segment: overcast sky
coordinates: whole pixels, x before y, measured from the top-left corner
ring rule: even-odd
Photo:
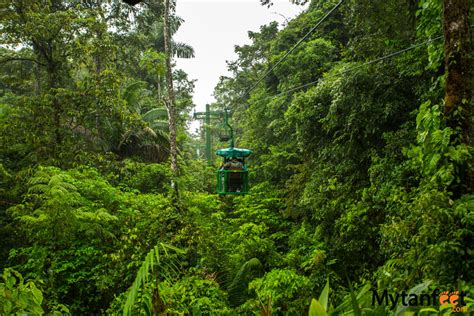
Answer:
[[[294,5],[288,0],[273,0],[274,4],[272,7],[261,6],[259,0],[177,0],[177,15],[184,19],[184,23],[174,36],[174,40],[190,44],[195,49],[195,59],[176,59],[177,67],[188,73],[190,79],[197,79],[193,101],[196,105],[196,111],[204,110],[206,104],[214,101],[212,94],[220,76],[228,74],[225,60],[235,60],[234,46],[251,43],[248,37],[248,31],[258,31],[260,26],[276,20],[281,24],[285,23],[285,17],[290,20],[302,11],[304,7]],[[192,130],[198,127],[194,124]]]

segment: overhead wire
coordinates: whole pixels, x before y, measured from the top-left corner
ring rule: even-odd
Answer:
[[[266,97],[258,100],[261,101],[277,97],[298,90],[302,89],[309,86],[314,85],[318,83],[323,79],[331,78],[336,77],[341,75],[355,70],[393,57],[397,56],[406,52],[428,44],[444,37],[442,35],[411,46],[406,48],[383,56],[356,66],[350,68],[333,74],[328,75],[324,77],[302,85],[291,88],[287,90],[281,92],[275,95]]]
[[[343,2],[345,0],[340,0],[337,4],[320,19],[302,38],[290,49],[261,77],[248,89],[238,98],[242,99],[246,96],[257,87],[259,83],[269,75],[281,62],[287,58],[289,54],[290,54],[310,35],[337,9]]]

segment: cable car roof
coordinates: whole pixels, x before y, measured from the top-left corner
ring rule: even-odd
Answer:
[[[252,152],[251,150],[243,148],[236,148],[232,147],[230,148],[226,148],[217,150],[216,153],[218,155],[225,158],[240,158],[249,156]]]

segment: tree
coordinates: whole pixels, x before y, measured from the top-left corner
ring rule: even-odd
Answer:
[[[177,157],[178,152],[177,143],[177,134],[176,117],[175,100],[173,84],[172,69],[171,62],[172,54],[170,26],[170,0],[165,0],[164,21],[164,45],[166,57],[166,76],[167,94],[165,99],[165,103],[168,113],[170,140],[170,145],[171,167],[174,176],[177,176],[179,171]],[[177,190],[176,184],[174,181],[172,186]]]
[[[447,119],[448,126],[459,132],[461,142],[469,146],[474,145],[473,109],[472,98],[473,73],[472,68],[472,39],[469,16],[470,8],[470,0],[443,0],[443,26],[445,43],[444,47],[446,79],[444,100],[445,104],[444,112]],[[472,190],[474,186],[474,173],[471,165],[468,169],[464,177],[463,181],[468,190]]]
[[[2,7],[2,31],[0,35],[0,43],[5,49],[0,50],[0,66],[6,79],[4,85],[2,80],[1,93],[9,93],[11,97],[5,100],[14,113],[2,133],[10,135],[4,153],[15,160],[27,159],[37,162],[52,160],[62,164],[73,159],[63,159],[59,162],[58,156],[66,154],[71,157],[77,157],[78,152],[91,151],[108,151],[118,130],[127,128],[128,123],[135,120],[119,98],[118,91],[127,74],[117,69],[117,46],[114,42],[115,35],[106,30],[123,18],[113,17],[112,9],[104,4],[88,2],[76,3],[69,1],[49,1],[46,6],[42,1],[20,1],[15,0]],[[22,144],[21,152],[17,146],[13,146],[14,141]]]

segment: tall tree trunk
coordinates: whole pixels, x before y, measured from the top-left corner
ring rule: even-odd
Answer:
[[[473,146],[474,136],[473,134],[474,130],[472,120],[473,113],[472,96],[473,73],[471,60],[472,46],[472,42],[469,16],[470,4],[470,0],[443,0],[443,27],[445,44],[444,45],[446,77],[445,90],[445,107],[444,111],[448,125],[455,130],[458,136],[457,142],[461,142],[469,146]],[[461,166],[460,175],[463,187],[470,191],[474,186],[474,173],[471,159],[471,166],[467,165]]]
[[[49,89],[53,99],[52,101],[54,130],[55,138],[56,154],[58,153],[59,147],[62,143],[61,124],[62,106],[58,98],[56,89],[60,87],[59,71],[58,66],[54,60],[49,61],[47,66]]]
[[[176,130],[177,129],[176,122],[176,117],[175,100],[173,84],[171,61],[172,55],[169,20],[170,14],[170,0],[165,0],[164,21],[164,46],[166,57],[166,80],[167,92],[165,100],[168,116],[170,136],[170,145],[171,167],[174,176],[176,177],[178,173],[177,151]],[[174,189],[177,190],[176,183],[173,182]]]
[[[102,129],[100,123],[101,104],[99,98],[97,98],[95,104],[96,108],[95,121],[95,126],[100,145],[99,146],[100,149],[105,151],[107,149],[106,146],[102,140],[103,140]],[[101,78],[102,66],[102,55],[101,57],[102,52],[98,52],[94,57],[96,77],[96,85],[98,86],[102,86]],[[99,32],[96,32],[97,39],[102,39],[103,33],[102,35],[102,31],[97,31]]]

